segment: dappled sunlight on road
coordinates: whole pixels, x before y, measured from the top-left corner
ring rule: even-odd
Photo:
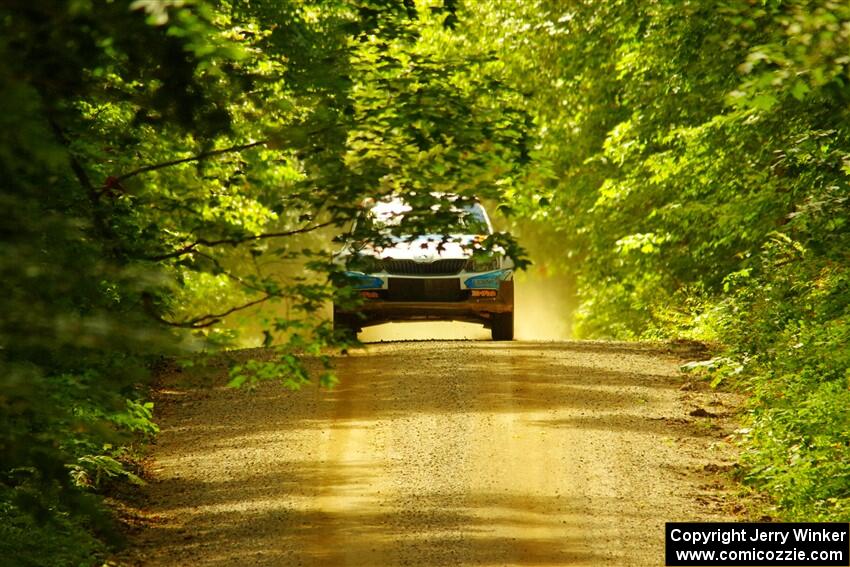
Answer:
[[[338,360],[342,383],[332,391],[308,388],[292,395],[271,384],[252,392],[197,388],[189,377],[174,377],[160,409],[164,428],[156,452],[156,480],[147,488],[156,522],[136,540],[137,560],[142,565],[395,566],[657,565],[660,561],[664,520],[722,519],[692,502],[697,486],[689,477],[706,455],[711,438],[684,420],[674,359],[645,346],[596,343],[503,343],[454,341],[376,344]]]

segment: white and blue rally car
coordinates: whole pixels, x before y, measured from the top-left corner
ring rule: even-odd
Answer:
[[[481,244],[494,230],[483,206],[477,201],[462,201],[455,195],[444,194],[439,196],[444,205],[440,209],[456,213],[457,220],[447,232],[451,234],[398,234],[405,215],[413,209],[398,197],[388,197],[369,204],[356,223],[367,223],[375,234],[383,234],[380,244],[350,239],[335,256],[335,262],[343,267],[348,284],[355,289],[362,299],[355,307],[334,304],[334,327],[354,334],[368,326],[389,322],[435,320],[479,323],[490,329],[493,340],[513,340],[514,302],[513,278],[514,262],[498,247],[483,254]]]

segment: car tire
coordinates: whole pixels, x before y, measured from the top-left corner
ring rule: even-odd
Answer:
[[[514,319],[513,312],[509,312],[507,313],[498,313],[492,315],[491,332],[492,340],[497,341],[509,341],[513,340],[514,332]]]
[[[333,330],[349,339],[356,339],[357,334],[360,330],[360,327],[354,315],[340,313],[334,310],[333,315]]]

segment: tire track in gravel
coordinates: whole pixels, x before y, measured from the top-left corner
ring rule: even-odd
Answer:
[[[166,373],[156,402],[162,432],[153,450],[152,481],[146,488],[148,526],[132,537],[133,547],[119,559],[129,564],[151,566],[174,565],[354,566],[661,565],[664,521],[731,519],[721,477],[712,472],[727,466],[734,452],[725,438],[733,425],[727,418],[707,419],[688,417],[693,408],[712,406],[712,413],[733,413],[737,400],[729,394],[681,390],[680,356],[660,346],[604,342],[508,343],[442,341],[376,344],[337,360],[341,383],[333,392],[309,388],[293,394],[269,383],[252,392],[227,390],[223,369]],[[269,352],[255,350],[237,354],[242,357],[269,357]]]

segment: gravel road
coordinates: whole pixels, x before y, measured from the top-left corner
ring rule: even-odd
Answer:
[[[223,388],[223,370],[167,371],[156,401],[162,432],[152,452],[140,527],[131,536],[132,546],[121,559],[133,565],[264,566],[453,566],[662,565],[664,521],[730,520],[733,503],[721,473],[734,454],[728,436],[737,399],[689,384],[676,368],[688,354],[653,345],[592,342],[535,343],[527,342],[440,341],[376,344],[338,359],[341,384],[331,391],[311,387],[293,394],[271,383],[250,392]],[[264,356],[268,353],[252,351],[242,356]]]

